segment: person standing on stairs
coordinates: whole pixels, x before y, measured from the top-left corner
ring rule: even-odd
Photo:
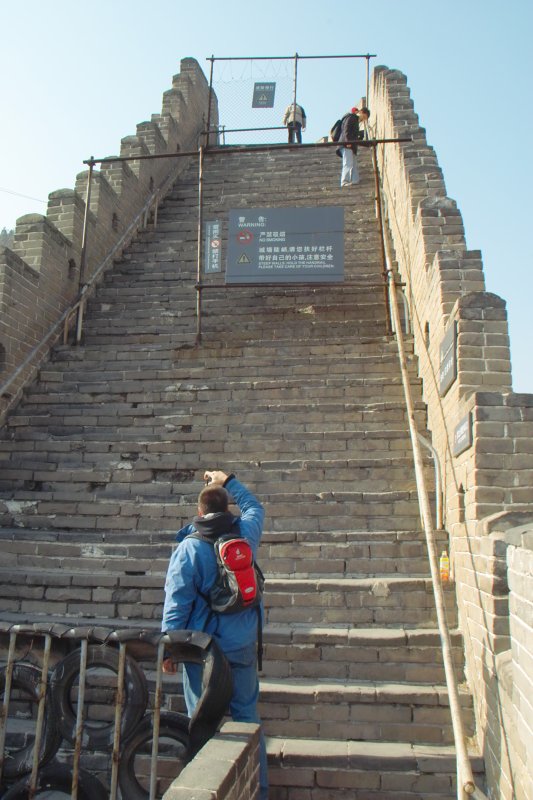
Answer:
[[[304,108],[298,104],[291,103],[286,109],[284,114],[283,123],[288,128],[288,143],[290,144],[296,141],[299,145],[302,143],[302,137],[301,133],[306,127],[306,116]]]
[[[351,111],[342,118],[342,125],[339,141],[340,147],[336,150],[336,154],[342,157],[342,167],[340,183],[342,187],[355,185],[359,183],[359,174],[356,153],[357,155],[357,141],[363,139],[365,131],[360,129],[360,123],[365,124],[369,118],[371,112],[365,107],[358,109],[354,107]]]
[[[229,475],[220,470],[205,471],[204,478],[209,484],[200,492],[198,499],[198,515],[177,533],[178,546],[171,557],[167,571],[162,626],[163,631],[185,629],[203,631],[212,635],[230,663],[234,686],[229,708],[233,721],[260,723],[257,707],[259,688],[257,661],[258,613],[254,607],[229,615],[216,614],[209,607],[208,594],[218,575],[217,562],[213,546],[207,542],[190,536],[196,531],[202,534],[219,535],[230,532],[238,519],[239,535],[249,541],[255,559],[262,534],[265,512],[261,503],[233,474]],[[189,716],[192,715],[202,693],[200,664],[185,663],[183,679],[185,700]],[[266,749],[264,735],[260,734],[260,800],[268,800],[268,783]],[[170,657],[163,660],[163,671],[174,674],[176,666]],[[242,514],[237,518],[228,510],[231,495]]]

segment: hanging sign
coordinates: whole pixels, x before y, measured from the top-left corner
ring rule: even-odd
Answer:
[[[213,220],[205,223],[205,245],[204,249],[205,257],[205,273],[215,273],[221,271],[221,225],[220,220]]]
[[[254,90],[252,102],[252,108],[274,108],[274,103],[275,90],[276,84],[273,82],[263,82],[259,83],[257,81],[254,85]]]
[[[472,446],[473,442],[472,429],[472,414],[470,411],[466,416],[462,418],[456,427],[454,432],[453,445],[453,455],[457,456]]]
[[[327,206],[306,208],[263,208],[230,210],[229,218],[226,283],[342,282],[344,277],[344,208]]]
[[[439,395],[444,396],[457,377],[457,321],[454,321],[443,338],[440,348]]]

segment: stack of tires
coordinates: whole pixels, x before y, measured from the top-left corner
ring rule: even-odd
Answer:
[[[42,670],[34,664],[16,661],[10,669],[10,698],[4,698],[4,710],[9,705],[7,724],[7,745],[2,762],[0,794],[1,800],[24,800],[46,796],[55,791],[68,796],[77,784],[77,800],[108,800],[111,781],[116,780],[122,800],[144,800],[150,796],[150,782],[156,780],[158,798],[204,744],[216,731],[227,709],[232,690],[229,664],[210,636],[185,630],[163,635],[129,630],[111,632],[102,642],[86,644],[85,652],[79,647],[57,662],[48,676],[38,758],[35,754],[35,738],[20,721],[35,716],[43,683]],[[141,665],[162,657],[161,640],[166,654],[176,661],[190,661],[203,665],[202,695],[192,719],[179,713],[154,708],[150,698],[147,679]],[[8,671],[6,666],[0,672],[0,692],[5,695]],[[154,727],[158,730],[155,759],[153,754]],[[120,682],[121,660],[118,645],[125,650],[122,655],[123,673]],[[37,759],[38,766],[34,793],[34,764]],[[83,704],[83,717],[79,717],[78,700]],[[113,762],[118,765],[115,776],[111,775]],[[117,684],[124,688],[118,698]],[[116,719],[120,719],[120,730],[116,731]]]

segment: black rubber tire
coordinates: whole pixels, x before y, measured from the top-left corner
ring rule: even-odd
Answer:
[[[53,709],[62,735],[69,743],[74,744],[76,725],[76,710],[71,701],[71,689],[80,672],[80,649],[67,655],[53,670],[50,680],[50,691]],[[121,724],[121,737],[127,737],[142,718],[148,703],[148,689],[146,679],[142,670],[135,660],[126,655],[124,689],[125,693],[123,714]],[[106,750],[112,747],[115,722],[111,721],[98,727],[92,727],[86,723],[83,728],[82,743],[84,749],[95,750]],[[101,667],[118,674],[119,656],[118,651],[112,647],[100,645],[90,645],[87,649],[87,669]]]
[[[63,792],[71,797],[72,772],[67,766],[53,762],[39,771],[37,781],[37,791],[33,798],[38,800],[40,792],[54,790]],[[109,792],[97,779],[85,770],[79,769],[78,800],[108,800]],[[2,796],[2,800],[28,800],[31,778],[31,774],[15,784]]]
[[[13,667],[12,680],[12,690],[17,689],[26,693],[33,703],[37,706],[39,699],[42,670],[33,664],[16,663]],[[44,722],[40,750],[39,765],[44,765],[53,758],[59,748],[62,739],[51,708],[48,696],[45,706]],[[6,755],[3,768],[3,776],[7,779],[17,778],[32,771],[34,746],[32,741],[27,746]],[[4,667],[0,672],[0,693],[4,694],[6,679],[6,671]]]
[[[122,797],[128,800],[146,800],[149,796],[149,792],[145,790],[138,780],[135,771],[135,757],[153,740],[153,718],[151,714],[147,714],[142,720],[124,744],[120,757],[118,779]],[[184,747],[182,753],[176,761],[176,778],[192,757],[189,748],[189,718],[182,714],[171,712],[161,712],[159,739],[165,738],[174,740]]]
[[[189,662],[202,665],[202,692],[189,724],[190,742],[190,750],[194,756],[216,732],[227,711],[232,696],[233,682],[231,667],[226,657],[213,638],[202,633],[184,630],[166,632],[167,650],[176,660],[184,663]]]

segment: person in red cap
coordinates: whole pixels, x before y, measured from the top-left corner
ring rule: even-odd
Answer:
[[[357,151],[357,141],[363,138],[364,133],[360,126],[365,124],[369,118],[370,114],[368,108],[364,107],[360,109],[353,107],[351,111],[342,118],[342,123],[339,141],[340,146],[336,152],[342,157],[341,187],[359,184],[359,174],[356,155]]]

